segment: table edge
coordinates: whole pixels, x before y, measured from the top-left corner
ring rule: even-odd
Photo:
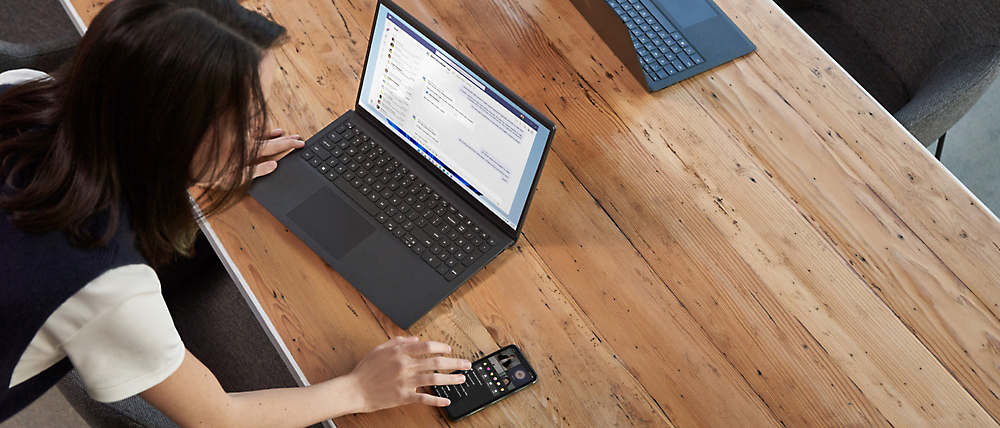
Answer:
[[[963,189],[992,219],[1000,224],[1000,218],[985,204],[960,180],[956,177],[952,171],[948,168],[930,152],[930,150],[914,137],[912,133],[904,126],[877,100],[834,58],[811,36],[789,16],[780,7],[779,9],[786,19],[793,24],[796,29],[816,48],[825,54],[830,61],[859,89],[875,104],[880,111],[890,118],[892,118],[892,123],[905,133],[911,140],[924,150],[926,156],[933,158],[940,168],[947,172],[951,179]]]
[[[279,333],[276,329],[237,267],[229,255],[226,249],[210,224],[202,214],[200,207],[192,199],[191,202],[200,228],[214,250],[247,304],[285,365],[299,386],[309,386],[310,384],[308,380],[281,338]],[[321,422],[324,427],[337,428],[331,419]]]

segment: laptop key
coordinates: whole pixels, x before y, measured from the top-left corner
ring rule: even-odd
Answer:
[[[443,263],[435,269],[440,274],[445,275],[448,270],[449,270],[449,266],[446,265],[448,264]]]
[[[393,232],[393,234],[397,237],[402,237],[406,232],[403,228],[399,227],[397,227]]]
[[[335,132],[336,132],[339,134],[343,133],[347,131],[347,126],[343,124],[342,124],[335,128]]]
[[[454,266],[460,262],[454,258],[449,258],[444,261],[444,265],[450,268]]]
[[[344,179],[349,181],[354,179],[356,175],[351,171],[349,171],[349,170],[342,174],[342,176]]]
[[[311,165],[314,167],[319,166],[321,163],[322,165],[322,159],[321,159],[317,157],[313,157],[313,158],[309,160],[310,165]]]
[[[405,221],[407,221],[406,220],[405,216],[401,213],[398,213],[393,216],[393,221],[394,219],[397,223],[401,223]]]
[[[334,180],[334,184],[344,192],[356,203],[372,216],[376,215],[379,211],[375,204],[368,200],[362,195],[345,180],[344,177]]]
[[[429,224],[423,228],[423,229],[432,240],[435,242],[445,237],[437,230],[437,228],[430,224]]]
[[[385,213],[379,212],[381,213],[376,214],[375,219],[380,223],[385,223],[390,218]]]
[[[451,281],[455,279],[458,276],[459,272],[455,269],[459,267],[460,266],[457,266],[450,269],[445,273],[443,275],[446,280]]]
[[[418,255],[422,254],[422,253],[427,250],[422,245],[418,244],[417,244],[410,247],[413,252]]]
[[[388,208],[385,209],[385,211],[388,215],[393,216],[398,212],[397,209],[390,204]]]
[[[434,243],[428,235],[424,231],[419,228],[415,228],[409,232],[418,240],[419,244],[420,243],[427,247],[431,247]]]
[[[305,160],[309,160],[316,156],[311,152],[307,150],[304,151],[301,151],[301,155]]]
[[[336,179],[338,175],[334,172],[332,171],[325,174],[325,176],[329,181],[332,181]]]
[[[316,156],[323,160],[328,159],[331,155],[329,151],[318,145],[314,145],[309,148]]]
[[[429,265],[433,268],[435,268],[441,265],[441,261],[430,251],[428,251],[421,255],[421,258]]]
[[[466,266],[466,267],[470,266],[477,260],[480,255],[481,257],[481,253],[475,252],[470,254],[469,254],[462,260],[462,264]]]
[[[429,250],[431,254],[435,255],[435,259],[437,254],[439,254],[444,250],[439,246],[435,244],[431,246],[430,246]]]

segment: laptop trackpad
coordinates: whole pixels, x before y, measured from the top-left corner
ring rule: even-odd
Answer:
[[[338,260],[374,232],[374,227],[342,199],[327,187],[323,187],[288,213],[288,217],[326,250],[333,257]]]
[[[654,0],[654,2],[664,13],[673,17],[681,28],[686,28],[718,15],[714,9],[705,0]]]

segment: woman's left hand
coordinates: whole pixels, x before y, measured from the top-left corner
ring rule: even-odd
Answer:
[[[284,130],[277,128],[272,130],[265,136],[266,140],[262,144],[260,151],[260,155],[254,168],[253,176],[254,178],[268,174],[274,171],[277,167],[277,161],[283,157],[292,149],[304,147],[304,142],[298,134],[284,135]]]

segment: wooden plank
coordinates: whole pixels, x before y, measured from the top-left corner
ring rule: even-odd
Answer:
[[[525,238],[552,270],[555,277],[568,286],[568,293],[594,326],[595,334],[614,349],[617,357],[643,384],[673,422],[680,426],[725,426],[731,424],[733,415],[738,413],[746,425],[760,427],[780,424],[775,416],[766,406],[691,315],[689,311],[651,269],[641,254],[606,215],[603,207],[579,183],[557,156],[550,156],[525,228]],[[698,406],[691,403],[715,403],[711,406]],[[782,364],[776,360],[769,363],[776,367]]]
[[[944,412],[955,412],[943,414],[939,411],[930,411],[929,418],[954,418],[958,420],[972,418],[978,418],[993,422],[961,387],[921,344],[910,335],[907,330],[881,302],[871,294],[862,281],[857,281],[852,270],[843,268],[844,262],[837,257],[824,257],[829,264],[823,268],[827,278],[842,281],[853,282],[856,294],[844,300],[842,290],[837,290],[840,294],[834,295],[829,284],[818,289],[821,293],[817,297],[823,297],[806,303],[782,297],[798,291],[796,286],[787,288],[770,286],[771,280],[790,275],[792,280],[784,284],[790,284],[796,279],[803,280],[792,272],[774,273],[767,256],[761,257],[754,256],[754,252],[762,252],[754,242],[767,242],[775,236],[763,236],[748,233],[735,242],[737,254],[731,256],[753,264],[759,278],[766,279],[769,284],[754,284],[765,288],[755,291],[764,292],[771,288],[774,297],[779,301],[794,315],[796,320],[806,323],[806,327],[814,331],[829,331],[828,323],[841,324],[838,329],[849,329],[848,337],[857,338],[866,349],[870,347],[879,348],[877,352],[883,360],[871,360],[862,365],[840,361],[840,365],[849,373],[852,379],[864,379],[863,388],[877,387],[877,380],[885,378],[886,362],[895,358],[899,353],[914,355],[913,366],[907,365],[905,374],[894,374],[902,379],[898,381],[901,392],[906,395],[904,383],[908,385],[915,379],[904,379],[919,372],[933,371],[935,379],[948,387],[925,387],[907,397],[910,407],[903,410],[895,410],[900,391],[885,392],[878,394],[873,394],[882,412],[894,412],[885,416],[891,421],[903,422],[922,420],[924,411],[919,406],[926,404],[929,408],[932,402],[945,402],[954,407]],[[699,117],[691,111],[700,111],[699,107],[683,97],[673,97],[668,91],[662,97],[670,97],[670,101],[683,106],[668,114],[662,114],[664,109],[670,112],[670,108],[653,109],[648,107],[642,111],[633,108],[628,102],[618,102],[621,98],[617,97],[608,102],[616,107],[607,109],[617,111],[620,116],[629,118],[633,124],[637,118],[640,126],[645,126],[653,139],[644,142],[639,136],[639,145],[647,149],[648,153],[620,153],[634,149],[632,141],[624,145],[617,141],[596,141],[614,148],[599,153],[584,144],[576,144],[572,148],[564,150],[557,144],[556,151],[562,155],[572,167],[579,166],[579,170],[585,170],[591,174],[578,175],[584,183],[600,200],[605,195],[616,202],[615,206],[627,208],[618,224],[632,222],[639,230],[629,236],[634,239],[664,236],[670,231],[659,228],[646,210],[663,192],[659,189],[670,188],[672,183],[688,181],[699,186],[709,177],[727,183],[739,177],[730,177],[726,174],[717,174],[712,165],[722,159],[730,157],[743,158],[749,162],[745,152],[738,147],[728,146],[731,152],[721,156],[719,147],[698,147],[707,152],[695,154],[703,159],[690,159],[698,164],[685,164],[689,159],[676,158],[679,162],[674,162],[670,159],[672,150],[668,150],[659,140],[660,130],[667,135],[681,135],[703,141],[724,142],[729,139],[726,135],[702,130],[714,128],[715,124],[710,118]],[[782,206],[781,201],[773,198],[778,192],[771,191],[772,198],[760,198],[759,192],[743,187],[742,194],[756,202],[755,213],[763,216],[756,220],[768,224],[761,229],[778,237],[782,231],[773,229],[803,221],[797,212],[777,217],[784,221],[778,222],[773,214],[765,211]],[[878,331],[856,317],[840,320],[805,317],[812,312],[816,312],[811,307],[820,307],[824,303],[859,315],[867,315],[868,310],[885,330]],[[591,114],[571,122],[561,111],[571,109],[559,109],[555,113],[565,123],[572,123],[567,128],[576,129],[584,129],[581,134],[593,133],[595,129],[603,129],[607,132],[627,132],[628,125],[608,123],[603,127],[595,126],[593,122],[600,122],[599,118]],[[580,40],[566,41],[565,45],[556,43],[561,52],[569,57],[572,64],[585,63],[587,57],[593,58],[593,50]],[[575,81],[583,91],[575,91],[578,99],[586,98],[586,84],[598,94],[607,92],[611,85],[605,85],[600,82],[602,75],[597,76],[586,75],[598,83],[588,84],[584,78]],[[542,27],[567,39],[571,39],[571,33],[565,28],[557,28],[561,25],[572,27],[570,23],[548,19],[540,14],[535,18],[545,21]],[[659,171],[646,171],[631,164],[638,158],[650,155],[663,160],[660,166],[664,169]],[[691,253],[697,254],[701,252],[710,258],[717,259],[732,249],[714,246],[701,242],[694,242],[690,244],[706,246],[700,251],[694,251],[699,248],[685,249]],[[704,174],[696,180],[688,180],[684,177],[669,177],[673,180],[659,180],[656,172],[667,176],[670,170],[694,170],[696,174]],[[819,239],[816,244],[802,254],[814,255],[823,260],[822,253],[829,251],[828,246]],[[565,103],[570,97],[560,95],[557,99],[550,87],[550,92],[542,95],[556,105],[561,101]],[[668,117],[685,117],[684,125],[660,127],[660,124],[669,124]],[[707,205],[702,207],[705,213],[711,215],[728,210],[721,206],[715,207]],[[618,182],[627,180],[630,176],[655,182],[655,184]],[[498,41],[494,40],[492,46],[516,46],[511,40]],[[703,199],[714,205],[722,202],[718,196]],[[517,44],[519,49],[528,51],[527,55],[537,54],[528,46]],[[818,338],[822,345],[834,345],[824,341],[838,341],[842,339]],[[719,229],[723,223],[714,219],[710,227]],[[723,270],[730,272],[739,270],[739,265],[733,265]],[[864,310],[859,313],[855,299],[862,301]],[[698,237],[702,239],[714,235],[705,230]],[[698,130],[697,135],[692,131],[685,132],[688,126]],[[601,158],[611,158],[615,160],[607,163],[601,162]],[[899,338],[898,341],[885,341],[885,337]],[[799,256],[802,262],[815,259]],[[559,16],[569,22],[568,13]],[[719,68],[724,70],[733,68],[732,64]],[[541,74],[557,75],[558,71],[548,70],[552,72]],[[776,204],[764,204],[767,208],[761,206],[763,201],[773,202]],[[705,190],[714,191],[711,186],[720,184],[713,183]],[[660,273],[669,272],[668,268],[664,266]],[[786,243],[786,250],[796,248]],[[770,255],[779,260],[780,253]],[[942,389],[949,389],[950,393],[941,393]],[[489,58],[480,60],[489,64]],[[737,278],[742,281],[754,278]],[[738,99],[728,100],[738,104]],[[726,222],[732,222],[733,218],[727,218]],[[644,116],[648,117],[648,122],[643,121]],[[591,103],[596,107],[596,103],[590,98]],[[813,238],[822,238],[814,233]],[[493,36],[497,32],[487,31]],[[742,229],[746,230],[747,226],[745,222]],[[673,142],[678,143],[675,138],[670,138]],[[616,173],[620,173],[618,177],[611,176]],[[454,21],[449,21],[448,24],[454,25]],[[683,142],[691,146],[690,141]],[[846,346],[840,342],[837,346]],[[614,58],[607,58],[609,63]],[[667,105],[659,103],[658,107]],[[604,58],[593,62],[601,62]],[[718,177],[710,177],[709,173]],[[535,9],[541,9],[537,4]],[[637,93],[637,98],[643,98]],[[751,223],[755,228],[757,223]],[[803,274],[810,269],[804,269]],[[507,57],[501,53],[500,57]]]
[[[998,372],[1000,361],[994,344],[1000,330],[995,308],[996,284],[1000,282],[1000,253],[990,242],[1000,242],[1000,225],[946,170],[889,117],[873,114],[881,108],[868,97],[858,97],[857,91],[844,91],[854,82],[827,55],[806,55],[809,39],[795,27],[764,27],[756,14],[747,14],[748,27],[756,31],[754,37],[765,50],[767,61],[755,56],[742,64],[769,86],[749,96],[737,93],[717,80],[693,80],[691,93],[717,120],[736,125],[732,128],[740,140],[753,143],[749,149],[761,159],[761,165],[780,178],[786,196],[792,200],[860,276],[994,418],[1000,415]],[[783,127],[774,127],[750,112],[767,108],[783,118]],[[720,93],[740,98],[741,104],[717,102]],[[946,229],[961,232],[938,239]],[[801,39],[798,45],[778,41]],[[750,2],[734,2],[749,10]],[[768,13],[782,14],[775,6]]]
[[[809,400],[826,400],[826,397],[820,399],[809,394],[800,394],[793,398],[779,398],[780,391],[789,387],[789,383],[803,382],[799,389],[808,390],[822,384],[812,381],[811,374],[815,372],[823,372],[823,366],[817,367],[817,359],[822,359],[822,352],[818,350],[813,351],[821,356],[812,356],[805,354],[801,354],[801,339],[807,337],[807,333],[794,321],[788,320],[788,326],[782,326],[782,330],[799,330],[800,338],[792,338],[784,348],[793,354],[788,356],[783,355],[778,360],[782,361],[782,366],[789,366],[788,360],[796,360],[793,353],[800,353],[796,362],[801,371],[797,376],[790,376],[784,379],[779,379],[775,376],[771,378],[774,383],[772,391],[778,391],[772,400],[773,404],[772,410],[778,412],[791,412],[778,416],[791,420],[795,419],[790,415],[798,413],[804,414],[815,413],[812,417],[806,416],[807,420],[813,418],[817,420],[829,420],[829,416],[824,414],[816,414],[816,409],[824,409],[830,406],[825,403],[809,402]],[[445,11],[439,10],[433,14],[440,22],[449,27],[460,26],[454,32],[463,34],[469,44],[480,46],[497,46],[498,51],[495,55],[488,54],[480,55],[480,60],[489,70],[491,63],[497,69],[503,69],[502,64],[495,58],[509,58],[514,55],[515,50],[520,51],[527,50],[526,55],[536,55],[542,57],[541,62],[547,64],[555,64],[552,68],[542,70],[541,75],[559,76],[559,69],[567,65],[559,63],[559,58],[552,58],[548,52],[540,53],[530,47],[547,45],[544,40],[534,42],[530,40],[493,40],[497,34],[505,31],[501,28],[486,28],[480,31],[474,31],[470,28],[461,29],[462,22],[477,22],[462,16],[450,16]],[[569,131],[571,136],[577,135],[576,130],[583,129],[582,133],[592,132],[597,129],[620,130],[617,123],[609,123],[601,118],[590,115],[585,120],[594,122],[574,122],[567,126],[574,131]],[[524,84],[518,89],[518,83],[537,81],[537,77],[533,74],[526,77],[518,75],[512,80],[504,80],[518,91],[539,94],[536,88],[533,92],[529,84]],[[839,395],[841,391],[847,391],[856,396],[861,396],[855,387],[851,386],[846,377],[841,376],[841,385],[826,394],[833,396]],[[641,166],[631,166],[631,170],[620,176],[611,178],[611,181],[626,180],[629,175],[640,177],[647,176],[641,170]],[[478,11],[478,15],[485,16],[498,16],[511,13],[517,8],[511,4],[511,9],[499,10]],[[774,348],[771,343],[761,347],[761,357],[755,360],[764,361],[773,356]],[[519,27],[520,33],[530,33],[532,29],[526,29],[528,20],[517,16],[510,18],[512,21],[524,23]],[[769,316],[757,309],[759,324],[773,325]],[[569,97],[557,92],[551,91],[552,87],[548,87],[548,96],[554,97],[558,95],[560,100],[564,103],[561,107],[565,107]],[[468,38],[476,37],[480,34],[487,34],[490,40],[480,40],[469,43]],[[601,173],[616,172],[622,168],[603,166]],[[876,413],[868,409],[869,416],[861,418],[877,421],[881,421],[881,417],[870,416]],[[596,106],[586,93],[584,97],[574,91],[573,96],[577,99],[586,99]],[[595,162],[594,154],[588,153],[580,155],[589,162]],[[730,345],[734,344],[737,334],[718,333],[728,335]],[[575,147],[571,150],[575,153],[583,153],[588,150],[579,147]],[[727,313],[744,313],[747,308],[739,308],[742,310],[723,311]],[[775,337],[788,336],[775,328]],[[692,279],[691,283],[698,283],[707,278],[685,278]],[[832,402],[852,402],[851,398],[844,400],[828,400]],[[758,308],[760,304],[754,304],[746,307],[752,310]],[[745,323],[747,320],[735,319],[734,323]],[[788,404],[799,399],[798,406]],[[559,151],[560,140],[556,141],[556,150]],[[639,92],[634,95],[641,97],[645,93]],[[630,153],[632,159],[641,158]],[[573,106],[567,109],[579,108],[579,105]],[[584,101],[579,103],[589,108]],[[488,9],[490,5],[480,5]],[[583,89],[584,83],[577,85]],[[562,117],[561,113],[557,113],[556,117]],[[564,117],[562,122],[569,123]],[[746,353],[746,348],[741,350]]]

